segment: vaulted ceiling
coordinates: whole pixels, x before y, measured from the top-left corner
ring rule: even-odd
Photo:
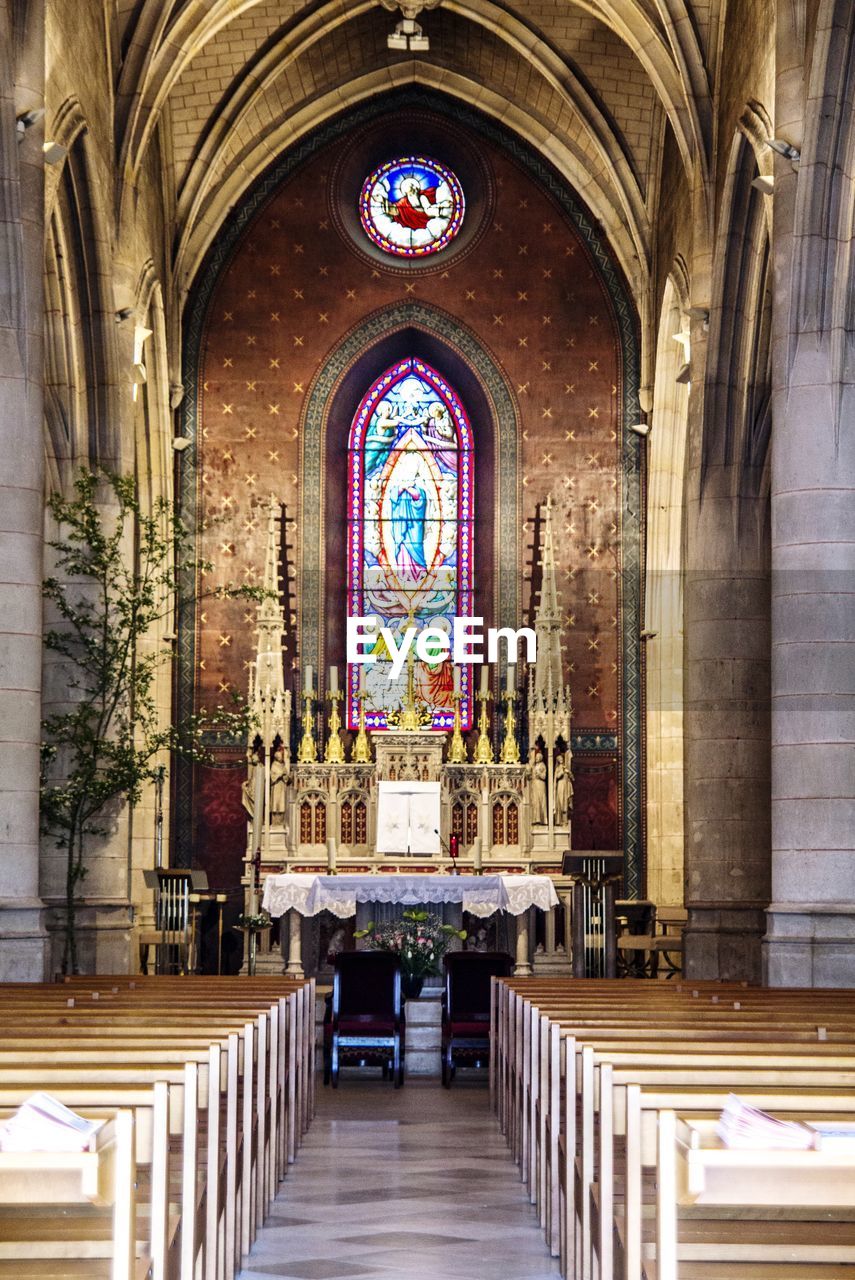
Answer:
[[[173,248],[178,287],[186,289],[225,215],[251,183],[287,145],[344,108],[390,88],[414,83],[430,86],[500,119],[552,161],[576,188],[603,225],[628,276],[642,283],[649,265],[656,182],[667,120],[691,184],[704,188],[711,137],[710,77],[717,55],[720,0],[521,0],[501,7],[492,0],[446,0],[419,18],[431,42],[428,53],[390,51],[386,42],[396,17],[371,0],[117,0],[114,17],[117,52],[115,135],[121,166],[120,207],[130,202],[151,145],[157,140],[174,191],[176,236]]]

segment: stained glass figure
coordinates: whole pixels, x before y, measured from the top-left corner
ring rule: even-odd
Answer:
[[[391,655],[379,631],[386,626],[399,646],[407,627],[435,628],[451,637],[454,617],[472,615],[473,449],[471,427],[458,397],[441,376],[421,360],[410,358],[395,365],[377,380],[362,401],[351,427],[349,452],[348,535],[348,608],[351,617],[372,617],[376,625],[375,664],[362,666],[366,703],[366,724],[371,729],[393,726],[406,692],[407,670],[395,681],[390,680]],[[428,650],[438,661],[414,661],[413,680],[416,706],[426,727],[445,730],[453,726],[453,680],[451,662],[442,659],[438,633]],[[356,729],[359,719],[359,666],[348,671],[348,724]],[[471,666],[462,667],[461,708],[463,728],[470,728],[472,717]]]
[[[464,214],[464,197],[460,183],[451,170],[426,157],[410,156],[388,162],[372,173],[364,183],[360,197],[360,218],[365,232],[374,243],[390,254],[407,257],[417,257],[437,253],[448,245],[460,229]]]

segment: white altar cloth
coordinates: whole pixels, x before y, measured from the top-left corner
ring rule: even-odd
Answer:
[[[504,875],[482,876],[426,874],[378,874],[322,876],[283,873],[269,876],[265,879],[262,906],[274,918],[292,909],[310,917],[326,909],[341,919],[355,915],[357,904],[369,902],[398,903],[409,906],[460,902],[464,911],[483,918],[501,910],[517,916],[533,906],[546,911],[558,905],[559,901],[551,878],[544,875]]]

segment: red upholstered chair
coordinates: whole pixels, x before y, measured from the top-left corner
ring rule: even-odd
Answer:
[[[442,1083],[449,1088],[459,1062],[479,1063],[489,1056],[491,978],[510,976],[514,962],[509,954],[498,952],[463,952],[447,953],[444,958],[445,980],[442,1015]]]
[[[391,1074],[397,1089],[403,1082],[404,1052],[404,1019],[402,1007],[400,959],[390,953],[370,951],[340,952],[336,957],[331,1006],[324,1030],[324,1083],[337,1088],[340,1066],[349,1063],[381,1065],[384,1077]]]

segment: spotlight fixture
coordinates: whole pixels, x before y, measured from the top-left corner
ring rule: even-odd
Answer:
[[[791,161],[795,166],[800,160],[801,153],[799,149],[782,139],[766,139],[766,146],[778,154]]]
[[[192,442],[188,437],[180,436],[175,436],[172,441],[172,447],[175,452],[180,454],[190,447]]]
[[[46,140],[43,145],[43,151],[44,159],[47,164],[54,165],[59,164],[65,157],[68,153],[67,148],[56,142],[51,140]]]
[[[17,116],[16,121],[16,126],[18,142],[22,140],[27,130],[44,117],[45,113],[45,108],[36,108],[27,111]]]
[[[760,175],[752,180],[751,186],[765,196],[772,196],[774,188],[774,180],[772,176],[764,175]]]
[[[380,4],[391,13],[399,9],[402,14],[402,19],[387,37],[387,45],[390,50],[415,53],[428,51],[430,47],[429,40],[416,20],[419,14],[424,10],[435,8],[442,0],[379,0]]]
[[[650,430],[650,424],[645,422],[637,422],[629,425],[628,430],[641,437],[648,437]]]
[[[133,307],[123,307],[115,312],[115,318],[117,323],[121,323],[129,319],[133,314]]]

